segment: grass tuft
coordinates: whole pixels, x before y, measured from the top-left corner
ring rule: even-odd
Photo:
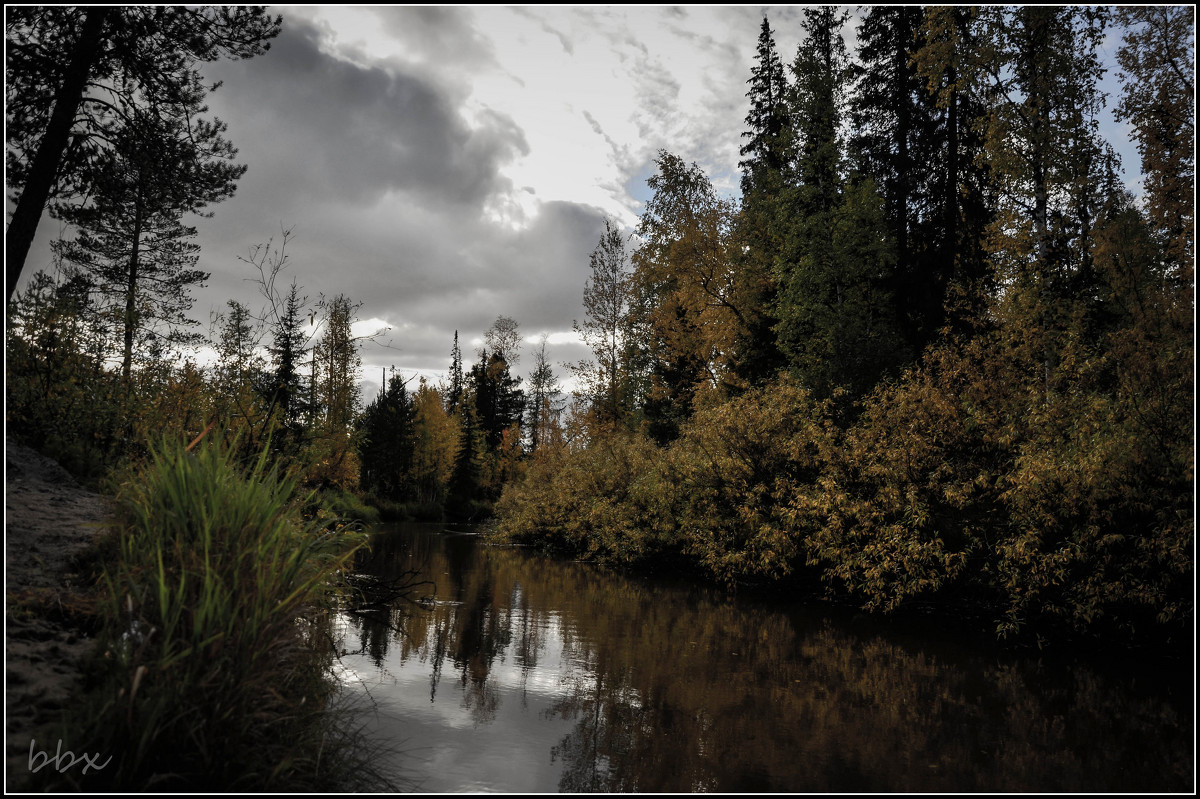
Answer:
[[[297,481],[269,467],[265,453],[248,471],[237,468],[227,447],[207,442],[189,454],[181,445],[165,444],[154,449],[142,474],[124,484],[119,493],[118,557],[103,572],[105,627],[86,695],[63,734],[78,747],[113,759],[101,771],[54,773],[47,787],[92,790],[347,790],[363,772],[345,738],[346,719],[329,710],[336,701],[328,627],[337,576],[364,537],[325,517],[303,522],[294,497]]]

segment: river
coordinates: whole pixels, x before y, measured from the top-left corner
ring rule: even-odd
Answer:
[[[424,792],[689,792],[996,791],[1098,792],[1191,791],[1194,786],[1192,667],[1115,666],[1000,652],[929,629],[922,634],[820,605],[738,598],[712,589],[612,574],[584,564],[557,561],[525,549],[487,545],[468,530],[427,524],[382,527],[357,563],[367,598],[336,618],[343,649],[339,670],[347,691],[374,706],[366,718],[369,735],[390,752],[381,766],[403,785]]]

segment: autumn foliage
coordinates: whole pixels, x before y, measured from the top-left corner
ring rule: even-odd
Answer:
[[[1133,122],[1148,196],[1136,203],[1115,178],[1115,160],[1096,123],[1099,35],[1112,19],[1095,9],[872,10],[864,26],[871,50],[854,86],[818,56],[841,53],[840,22],[829,11],[805,11],[808,40],[792,68],[793,93],[779,91],[782,73],[765,21],[751,81],[743,201],[738,210],[719,204],[699,169],[661,153],[631,278],[633,316],[626,351],[641,349],[645,403],[610,423],[591,425],[586,443],[535,460],[523,481],[509,485],[498,508],[501,533],[609,564],[650,566],[680,559],[725,585],[773,584],[844,597],[871,611],[893,612],[918,606],[990,619],[1000,637],[1104,635],[1119,640],[1182,635],[1194,616],[1194,368],[1192,202],[1194,165],[1192,41],[1184,9],[1122,12],[1124,92],[1119,112]],[[860,126],[884,96],[890,129],[858,131],[849,150],[821,112],[848,90]],[[945,171],[912,172],[905,158],[936,151]],[[767,382],[753,367],[781,356],[788,362]],[[762,341],[763,319],[774,319],[775,342]],[[747,313],[746,297],[758,301],[758,318]]]
[[[362,407],[354,302],[341,296],[313,302],[273,289],[286,256],[269,246],[250,255],[272,310],[257,320],[234,302],[212,332],[217,361],[207,366],[176,359],[175,339],[131,338],[103,296],[105,274],[66,263],[59,279],[37,276],[9,306],[6,365],[8,428],[93,480],[145,451],[163,433],[190,441],[217,418],[245,459],[264,448],[320,495],[425,516],[477,519],[494,510],[502,534],[603,564],[690,568],[726,586],[772,585],[845,599],[875,613],[933,606],[986,619],[1001,636],[1110,635],[1120,640],[1185,631],[1194,616],[1194,11],[1188,8],[988,7],[872,8],[863,15],[855,60],[845,50],[845,15],[827,7],[803,10],[801,50],[786,65],[764,20],[749,88],[740,202],[723,195],[698,164],[659,150],[641,222],[631,236],[608,221],[593,255],[578,330],[594,359],[571,365],[578,388],[568,414],[543,345],[526,394],[514,373],[521,338],[515,321],[502,315],[485,335],[478,363],[465,368],[456,331],[447,386],[410,385],[397,373]],[[1118,119],[1126,121],[1141,160],[1140,197],[1129,194],[1114,147],[1100,135],[1102,43],[1120,26]]]

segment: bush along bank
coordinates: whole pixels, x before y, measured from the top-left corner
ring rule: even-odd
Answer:
[[[192,453],[172,443],[154,448],[144,472],[124,484],[118,494],[120,512],[113,557],[102,572],[104,629],[81,700],[64,723],[61,739],[95,756],[97,770],[47,768],[35,776],[43,789],[122,790],[279,790],[346,789],[362,771],[343,733],[350,721],[331,710],[336,695],[328,627],[338,573],[363,541],[362,536],[321,517],[304,522],[292,500],[296,481],[268,467],[265,454],[247,470],[238,469],[226,447],[205,443]]]
[[[848,600],[869,612],[884,614],[919,608],[991,619],[997,637],[1013,643],[1096,640],[1126,646],[1156,643],[1172,648],[1186,646],[1191,619],[1192,543],[1190,437],[1161,455],[1118,403],[1082,393],[1003,392],[996,387],[1015,382],[991,378],[1003,360],[970,346],[933,352],[923,366],[868,396],[851,425],[836,425],[828,402],[817,402],[790,377],[697,411],[671,443],[661,447],[637,432],[614,430],[594,436],[587,447],[540,452],[522,480],[509,485],[497,507],[498,534],[603,564],[648,566],[680,555],[702,573],[728,586],[809,583],[810,591]]]

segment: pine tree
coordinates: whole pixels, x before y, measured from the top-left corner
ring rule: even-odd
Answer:
[[[186,326],[197,324],[184,315],[192,305],[191,289],[208,279],[208,273],[194,268],[198,258],[198,246],[192,241],[197,229],[182,224],[182,217],[230,195],[244,167],[232,163],[233,151],[217,127],[187,128],[176,122],[157,124],[150,116],[122,127],[108,155],[104,179],[95,179],[95,193],[88,205],[56,206],[59,217],[73,224],[79,233],[74,239],[57,243],[56,252],[91,275],[99,290],[113,303],[122,332],[121,355],[123,376],[127,383],[137,343],[140,347],[157,338],[158,346],[194,343],[196,337],[185,334]]]
[[[6,234],[6,280],[11,298],[41,216],[51,198],[60,201],[49,208],[53,215],[99,194],[97,184],[107,179],[113,150],[130,122],[157,129],[182,124],[188,131],[176,141],[195,148],[191,160],[203,161],[204,140],[224,126],[218,121],[203,121],[205,86],[196,64],[224,57],[247,58],[265,52],[280,29],[281,18],[267,16],[262,7],[29,7],[6,8],[6,129],[8,181],[14,188],[15,209]]]

